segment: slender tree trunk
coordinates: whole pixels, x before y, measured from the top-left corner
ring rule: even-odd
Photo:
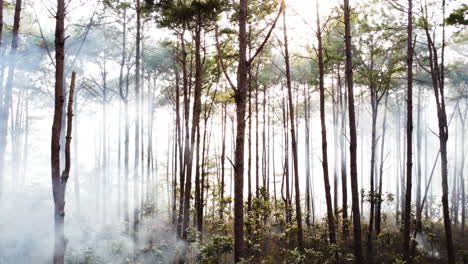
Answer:
[[[226,140],[227,124],[226,119],[227,121],[227,112],[226,107],[227,109],[227,103],[223,103],[222,124],[222,135],[221,164],[221,180],[222,184],[221,199],[222,201],[224,198],[224,191],[225,171],[225,162],[226,144]],[[220,210],[220,219],[224,218],[223,217],[223,210]]]
[[[400,190],[401,168],[401,121],[400,119],[401,115],[401,111],[399,107],[398,109],[395,118],[397,122],[396,138],[397,146],[396,157],[397,165],[397,169],[396,173],[397,177],[396,182],[396,202],[395,221],[397,226],[399,226],[400,222],[400,214],[401,216],[400,209],[401,194]]]
[[[341,80],[340,69],[340,64],[337,68],[338,87],[340,95],[341,115],[340,143],[341,163],[341,170],[342,192],[342,208],[343,230],[343,239],[346,240],[348,239],[349,235],[348,203],[347,196],[348,196],[347,183],[346,154],[345,142],[346,138],[346,99],[347,94],[346,90],[343,92]]]
[[[130,130],[129,119],[128,98],[129,82],[130,67],[127,68],[126,83],[126,87],[127,95],[124,101],[124,111],[125,119],[124,124],[125,128],[124,149],[124,212],[125,230],[126,234],[130,234],[130,226],[129,203],[129,134]]]
[[[466,132],[465,128],[465,124],[468,112],[468,107],[466,104],[465,107],[464,116],[462,116],[460,111],[460,118],[462,129],[461,128],[462,133],[461,144],[461,153],[462,153],[459,176],[460,177],[461,199],[462,208],[461,209],[461,235],[462,239],[464,239],[466,212],[466,205],[465,184],[464,176],[465,154],[465,136]]]
[[[186,177],[185,185],[184,202],[184,217],[183,224],[182,237],[185,241],[187,238],[188,230],[189,226],[190,206],[191,185],[192,163],[195,144],[196,134],[199,124],[201,109],[202,78],[202,74],[201,49],[201,16],[200,12],[197,16],[197,22],[195,36],[195,79],[194,100],[193,111],[190,146],[188,155]]]
[[[283,9],[283,19],[284,41],[285,60],[286,68],[286,74],[288,93],[288,98],[290,111],[291,133],[292,149],[294,170],[295,200],[296,213],[297,229],[297,238],[299,250],[303,251],[303,237],[302,216],[300,196],[299,179],[298,157],[298,153],[296,137],[296,128],[295,123],[294,108],[292,96],[291,78],[289,60],[288,38],[287,36],[286,13],[286,9]]]
[[[439,138],[441,157],[442,198],[443,215],[444,221],[444,226],[446,237],[446,245],[449,264],[455,263],[455,254],[452,236],[452,232],[448,199],[449,194],[448,185],[448,161],[447,152],[448,130],[445,102],[444,86],[445,76],[444,62],[445,50],[445,19],[442,23],[442,43],[440,61],[438,57],[438,48],[431,37],[428,24],[424,25],[429,53],[429,58],[434,94],[436,101],[439,132]],[[443,17],[445,17],[445,0],[442,0],[442,9]],[[426,5],[425,15],[427,19],[427,7]]]
[[[321,136],[322,142],[322,163],[324,182],[326,200],[327,212],[328,228],[330,243],[335,244],[336,242],[335,220],[333,212],[332,200],[330,191],[330,187],[328,165],[327,140],[326,129],[325,106],[325,99],[324,76],[324,65],[323,58],[322,37],[321,32],[322,28],[320,24],[319,5],[318,0],[316,2],[317,15],[316,13],[317,25],[317,30],[316,34],[318,43],[318,55],[319,77],[320,103]]]
[[[380,156],[381,156],[380,161],[379,173],[378,190],[376,205],[376,213],[375,220],[376,234],[379,235],[381,231],[381,209],[383,198],[382,190],[383,184],[383,167],[385,160],[384,152],[385,148],[385,141],[387,125],[387,111],[388,95],[388,91],[385,96],[385,106],[383,122],[382,127],[381,146],[380,151],[381,151]]]
[[[412,180],[412,154],[413,140],[412,136],[413,132],[413,95],[412,91],[413,87],[413,38],[412,15],[412,0],[408,0],[408,11],[407,42],[407,53],[406,57],[407,63],[407,114],[406,137],[407,141],[406,148],[406,184],[404,222],[404,235],[403,252],[405,261],[410,262],[410,239],[411,217],[411,202]]]
[[[359,192],[357,170],[357,165],[356,150],[357,146],[356,141],[356,125],[354,103],[353,76],[352,51],[350,15],[351,11],[350,9],[349,0],[344,0],[344,12],[345,30],[346,64],[346,79],[348,91],[348,109],[350,129],[350,171],[351,181],[352,201],[352,205],[354,240],[355,263],[363,263],[361,230],[359,203]]]
[[[416,142],[417,162],[417,178],[416,201],[416,228],[417,232],[422,232],[422,219],[421,196],[421,186],[422,186],[421,182],[422,178],[421,157],[422,153],[421,152],[421,142],[422,138],[421,131],[421,86],[418,89],[418,95],[417,118],[417,127],[416,138],[417,144]]]
[[[0,200],[2,199],[2,195],[4,191],[4,170],[5,152],[7,144],[7,138],[8,122],[10,115],[10,110],[12,106],[12,90],[16,65],[16,55],[18,46],[19,36],[19,31],[21,14],[22,4],[22,0],[16,0],[15,5],[14,17],[12,35],[11,49],[9,58],[8,69],[8,73],[6,83],[4,89],[4,98],[0,97],[0,102],[3,98],[2,106],[4,107],[0,111]],[[2,17],[3,15],[3,0],[1,4],[2,10]],[[1,81],[3,84],[3,77]],[[0,30],[0,35],[2,33]],[[3,16],[2,21],[3,23]]]
[[[311,174],[310,167],[310,120],[309,113],[310,115],[309,106],[309,91],[305,88],[308,86],[304,86],[304,107],[305,129],[305,159],[306,181],[306,223],[308,228],[310,229],[311,202],[310,177],[311,177],[310,172]]]
[[[182,227],[184,205],[185,189],[185,175],[187,168],[187,164],[189,148],[189,115],[190,111],[189,109],[190,105],[189,88],[188,81],[189,77],[187,71],[187,57],[185,45],[184,35],[185,29],[181,35],[181,44],[182,62],[183,84],[184,108],[184,120],[185,138],[183,159],[181,159],[180,179],[179,180],[180,184],[179,207],[178,219],[177,230],[178,237],[181,238],[183,225]]]
[[[370,87],[371,101],[371,114],[372,118],[371,139],[371,150],[370,173],[370,180],[369,197],[370,203],[369,222],[369,226],[367,246],[367,255],[369,263],[373,263],[373,241],[372,243],[375,218],[376,191],[375,187],[376,171],[376,153],[377,143],[376,128],[378,115],[378,111],[379,101],[378,96],[375,85],[371,83]],[[373,60],[373,56],[371,56],[371,61]],[[373,65],[372,61],[370,65]]]
[[[140,0],[136,0],[136,32],[136,45],[135,68],[135,106],[136,113],[135,128],[135,141],[134,164],[134,183],[133,222],[133,238],[136,243],[138,241],[139,223],[139,210],[138,206],[139,202],[139,191],[138,186],[139,174],[140,134],[140,119],[141,115],[140,94],[140,76],[141,68],[140,64],[141,48],[141,13]]]

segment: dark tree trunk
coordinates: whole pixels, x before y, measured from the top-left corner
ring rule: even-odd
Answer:
[[[195,145],[196,136],[196,132],[199,126],[201,110],[202,77],[202,73],[201,50],[201,32],[202,28],[201,21],[201,16],[200,12],[197,16],[197,22],[195,36],[195,82],[194,97],[193,112],[190,143],[188,155],[186,173],[184,200],[183,225],[182,233],[182,237],[185,241],[187,237],[189,225],[190,209],[190,202],[192,178],[192,164]]]
[[[353,70],[352,57],[350,13],[351,13],[349,2],[349,0],[344,0],[344,10],[345,32],[346,62],[346,78],[348,93],[348,109],[350,129],[350,171],[351,181],[352,205],[354,240],[355,262],[358,263],[363,263],[361,229],[359,202],[359,192],[357,170],[357,163],[356,150],[357,146],[356,125],[354,103],[353,76]]]
[[[177,224],[177,234],[180,239],[182,237],[183,219],[185,184],[185,175],[187,168],[187,164],[189,148],[189,117],[190,109],[189,111],[190,104],[189,89],[188,80],[189,78],[187,70],[187,56],[184,37],[185,29],[180,36],[181,46],[182,59],[181,59],[183,79],[183,86],[184,108],[184,126],[185,134],[184,147],[183,145],[184,151],[183,158],[181,158],[180,178],[179,179],[180,187],[179,204],[179,208]]]
[[[311,175],[310,162],[310,119],[309,114],[310,116],[309,105],[309,91],[305,88],[309,86],[304,86],[304,107],[305,129],[305,159],[306,181],[306,223],[308,228],[310,229],[311,204],[311,192],[310,179]]]
[[[413,145],[412,141],[413,125],[413,95],[412,91],[413,85],[413,45],[412,4],[412,0],[408,0],[407,47],[407,53],[406,57],[407,67],[407,113],[406,136],[407,143],[406,144],[406,179],[404,221],[404,235],[403,252],[405,261],[410,262],[410,239],[411,217],[411,202],[412,180],[412,149]]]
[[[444,67],[445,45],[445,19],[442,23],[442,43],[440,61],[438,57],[438,48],[434,42],[429,31],[429,25],[425,23],[424,28],[426,34],[426,38],[429,51],[429,58],[432,82],[434,90],[434,94],[436,101],[439,132],[439,138],[441,158],[442,195],[442,204],[443,210],[444,226],[446,237],[446,245],[449,264],[455,263],[455,254],[452,236],[452,232],[448,199],[449,194],[448,185],[448,161],[447,152],[448,130],[445,102],[445,96],[444,83],[445,79],[444,75],[445,71]],[[442,9],[443,17],[445,17],[445,0],[442,0]]]
[[[321,32],[322,28],[320,24],[319,8],[319,4],[318,0],[316,2],[317,15],[316,13],[317,25],[317,30],[316,34],[318,43],[318,55],[319,77],[320,103],[321,136],[322,142],[322,164],[325,190],[327,211],[327,216],[328,228],[330,243],[336,243],[336,239],[335,222],[333,211],[332,200],[330,191],[330,187],[328,165],[327,141],[326,130],[325,105],[324,71],[323,53],[322,42],[322,37]]]
[[[237,89],[235,93],[236,113],[237,122],[235,146],[234,181],[234,262],[239,262],[244,255],[244,243],[243,230],[244,226],[243,211],[244,159],[244,145],[246,104],[247,94],[247,81],[248,65],[246,56],[247,44],[246,32],[247,16],[247,6],[248,0],[240,0],[239,11],[239,61],[237,75]]]
[[[64,78],[65,40],[64,36],[65,32],[64,24],[66,11],[65,10],[65,5],[63,0],[58,0],[57,3],[55,35],[55,70],[55,93],[54,116],[52,128],[51,147],[51,167],[52,185],[54,204],[54,226],[55,236],[53,264],[63,264],[65,253],[67,243],[64,234],[65,200],[65,194],[70,168],[70,149],[72,122],[73,97],[75,81],[75,75],[73,72],[71,82],[69,98],[66,144],[65,148],[66,154],[66,164],[62,175],[60,175],[60,142],[62,127],[62,118],[64,102]],[[21,1],[17,1],[18,21],[19,24],[19,13],[21,9]],[[15,22],[16,20],[16,10],[15,12]]]

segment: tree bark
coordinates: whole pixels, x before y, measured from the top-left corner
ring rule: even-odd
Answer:
[[[325,109],[325,99],[324,76],[324,65],[323,58],[322,37],[322,33],[321,35],[322,28],[320,24],[319,5],[318,0],[316,2],[316,7],[317,11],[316,15],[317,25],[317,30],[316,35],[318,43],[318,49],[317,47],[318,55],[319,77],[320,105],[321,134],[322,144],[322,163],[324,182],[326,200],[327,212],[327,218],[328,228],[330,243],[335,244],[336,242],[335,220],[333,210],[332,200],[330,190],[329,173],[328,162],[326,126]]]
[[[376,234],[379,235],[381,231],[381,208],[383,200],[382,188],[383,186],[383,167],[385,160],[384,152],[385,148],[385,141],[387,125],[387,109],[388,97],[388,93],[386,93],[385,98],[385,106],[383,122],[382,127],[382,132],[380,152],[380,161],[379,174],[378,189],[376,205],[375,220]]]
[[[345,30],[346,74],[346,79],[348,91],[348,109],[350,129],[350,172],[351,180],[352,202],[353,223],[354,233],[354,241],[355,263],[363,263],[361,229],[359,202],[359,192],[357,172],[357,163],[356,150],[357,146],[356,125],[354,103],[353,76],[352,51],[350,15],[351,11],[349,3],[349,0],[344,0],[344,12]]]
[[[407,141],[406,146],[406,179],[404,221],[404,238],[403,249],[404,259],[406,262],[410,262],[410,239],[411,217],[411,202],[412,180],[412,154],[413,140],[412,136],[413,130],[413,95],[412,91],[413,87],[413,43],[412,6],[412,0],[408,0],[407,45],[407,53],[406,57],[407,67],[407,114],[406,137]]]

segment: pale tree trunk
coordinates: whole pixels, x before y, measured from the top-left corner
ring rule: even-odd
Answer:
[[[384,115],[383,119],[382,130],[380,154],[380,161],[379,174],[378,189],[376,205],[375,220],[376,234],[379,235],[381,231],[381,221],[382,223],[381,215],[383,196],[382,190],[383,184],[383,167],[386,157],[387,156],[384,156],[385,145],[385,141],[387,125],[387,111],[388,95],[388,91],[385,96]]]
[[[346,89],[343,93],[342,87],[340,71],[340,65],[338,65],[337,69],[338,87],[340,95],[341,124],[339,139],[340,137],[340,144],[339,144],[341,151],[341,170],[342,192],[342,210],[343,232],[343,239],[347,240],[349,236],[348,209],[348,200],[347,180],[346,157],[346,150],[345,146],[346,134],[346,112],[347,100],[346,96],[347,94]]]
[[[298,153],[296,137],[296,128],[295,123],[294,108],[292,96],[291,78],[289,60],[288,38],[287,36],[286,13],[286,7],[283,10],[283,19],[284,41],[285,62],[286,66],[286,74],[288,93],[288,99],[290,111],[291,133],[292,148],[293,160],[294,171],[295,201],[296,217],[297,225],[297,238],[299,250],[303,251],[303,237],[302,216],[300,196],[299,179],[298,157]]]
[[[141,44],[141,13],[140,0],[136,0],[136,24],[136,44],[135,67],[135,107],[136,113],[135,128],[134,163],[133,174],[134,172],[134,186],[133,217],[133,238],[136,243],[138,240],[139,218],[139,207],[138,209],[139,195],[138,183],[139,177],[139,168],[140,126],[140,117],[141,113],[140,108],[140,61],[141,50],[140,52]]]
[[[461,236],[463,240],[464,238],[465,225],[466,213],[466,205],[465,184],[464,176],[465,154],[465,135],[466,133],[465,128],[465,124],[468,112],[468,107],[466,104],[465,106],[465,110],[463,116],[461,112],[459,112],[460,115],[459,115],[462,128],[461,131],[462,131],[461,146],[461,152],[462,154],[460,167],[459,174],[460,179],[461,197],[461,202],[462,206],[461,211]]]
[[[421,193],[421,188],[422,184],[421,182],[422,178],[421,157],[422,153],[421,152],[421,143],[422,139],[421,130],[421,87],[418,87],[418,95],[417,118],[417,127],[416,138],[417,144],[416,142],[417,162],[417,178],[416,201],[416,228],[417,232],[422,232],[422,222]]]
[[[8,72],[7,78],[3,93],[5,98],[0,97],[1,104],[2,108],[0,110],[0,200],[2,199],[2,195],[4,191],[4,183],[5,179],[4,170],[5,153],[7,144],[7,139],[8,121],[10,116],[10,112],[12,105],[12,91],[14,79],[15,70],[16,66],[16,54],[18,46],[19,36],[19,31],[21,14],[22,4],[22,0],[16,0],[15,6],[13,27],[12,34],[11,50],[9,55]],[[2,16],[3,14],[3,0],[1,4],[2,8]],[[3,77],[0,82],[3,83]],[[0,30],[0,35],[2,33]]]

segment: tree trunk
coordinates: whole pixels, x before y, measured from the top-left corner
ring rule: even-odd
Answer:
[[[191,132],[191,137],[188,156],[187,165],[185,186],[184,201],[184,217],[183,224],[182,237],[185,241],[187,238],[188,230],[189,226],[190,206],[191,185],[192,163],[196,136],[196,132],[199,126],[199,123],[201,111],[202,76],[202,72],[201,51],[201,16],[200,12],[197,16],[197,22],[195,36],[195,80],[194,99],[193,112]]]
[[[356,125],[354,103],[353,76],[352,51],[351,40],[351,29],[349,0],[344,0],[344,12],[345,30],[346,64],[346,77],[348,92],[348,109],[350,129],[350,172],[351,180],[352,202],[353,225],[354,231],[354,240],[355,262],[358,263],[363,263],[363,258],[361,245],[362,245],[360,217],[359,200],[359,192],[357,172],[357,165],[356,150],[357,146],[356,141],[357,140],[356,133]]]
[[[4,170],[5,152],[7,144],[7,137],[8,123],[12,101],[12,90],[16,65],[16,55],[18,46],[20,22],[22,5],[22,0],[16,0],[15,6],[13,27],[12,34],[12,38],[10,56],[8,66],[8,73],[6,83],[4,89],[4,98],[0,97],[0,102],[3,98],[3,102],[1,103],[2,109],[0,109],[0,200],[2,199],[2,195],[4,191]],[[2,16],[3,14],[3,0],[1,4],[2,10]],[[2,33],[0,30],[0,35]],[[3,78],[1,82],[3,83]]]
[[[422,153],[421,152],[421,142],[422,138],[421,131],[421,86],[418,89],[418,95],[417,118],[417,128],[416,137],[417,141],[416,145],[417,159],[417,178],[416,201],[416,228],[417,232],[422,232],[422,219],[421,196],[421,186],[422,186],[421,182],[422,178],[421,157]]]
[[[290,111],[291,133],[292,149],[294,170],[295,200],[296,213],[297,229],[297,237],[299,250],[303,251],[303,237],[302,216],[300,196],[299,179],[298,156],[297,144],[296,139],[296,128],[295,123],[294,108],[292,96],[291,78],[289,60],[288,38],[287,35],[286,14],[286,10],[284,7],[283,12],[283,19],[284,41],[285,60],[286,70],[286,74],[288,93],[288,98]]]
[[[346,111],[347,101],[346,97],[347,93],[346,90],[343,92],[341,80],[340,69],[340,64],[337,68],[338,87],[340,95],[341,115],[340,143],[341,163],[341,170],[342,192],[342,209],[343,231],[343,239],[347,240],[349,236],[349,226],[347,196],[348,196],[347,183],[346,155],[345,141],[346,139]]]
[[[305,129],[305,156],[306,190],[306,223],[308,228],[310,229],[311,204],[311,192],[310,179],[311,175],[310,164],[310,120],[309,113],[310,115],[309,106],[309,91],[305,88],[309,86],[304,86],[304,107]]]
[[[248,65],[246,55],[247,42],[246,35],[247,12],[248,0],[240,0],[239,11],[239,61],[237,75],[237,89],[235,93],[236,113],[237,122],[235,146],[234,181],[234,262],[239,262],[244,255],[244,244],[243,229],[244,225],[243,210],[244,158],[244,145],[245,123],[247,88],[247,81]]]
[[[382,129],[381,146],[380,151],[381,151],[380,156],[379,179],[378,184],[378,190],[376,206],[376,213],[375,220],[376,234],[379,235],[381,231],[381,207],[383,199],[382,189],[383,185],[383,165],[385,161],[384,151],[385,149],[386,125],[387,127],[387,109],[388,95],[388,91],[385,96],[385,105],[384,116],[383,120]]]
[[[411,202],[412,180],[412,152],[413,142],[412,138],[413,128],[413,106],[412,99],[413,95],[412,91],[413,85],[413,38],[412,15],[412,0],[408,0],[408,15],[407,38],[407,53],[406,57],[407,63],[407,114],[406,137],[407,141],[406,146],[406,184],[404,222],[404,240],[403,247],[404,259],[406,262],[410,262],[410,239],[411,217]]]
[[[322,142],[322,164],[326,199],[327,213],[328,228],[330,243],[335,244],[336,242],[335,220],[333,212],[332,200],[330,191],[330,187],[328,165],[327,140],[326,129],[325,106],[325,99],[324,76],[324,65],[323,58],[322,37],[321,32],[322,28],[320,24],[319,5],[318,0],[316,2],[317,15],[316,17],[317,21],[317,30],[316,34],[318,43],[318,55],[319,77],[320,103],[321,136]]]
[[[465,107],[464,115],[462,116],[460,111],[460,118],[462,129],[461,128],[462,133],[461,144],[461,153],[462,153],[459,176],[460,177],[461,199],[462,199],[461,204],[462,204],[461,213],[461,236],[463,240],[464,238],[466,211],[466,205],[465,184],[464,176],[465,154],[465,133],[466,135],[465,126],[465,122],[467,117],[468,111],[468,107],[466,104]]]
[[[430,33],[429,32],[429,27],[426,23],[424,26],[429,53],[429,59],[431,72],[431,76],[434,90],[434,94],[436,101],[439,132],[439,138],[441,157],[442,196],[442,204],[443,210],[444,226],[446,237],[446,245],[449,264],[455,264],[455,255],[452,234],[448,198],[449,194],[448,185],[448,161],[447,152],[448,130],[446,111],[445,104],[444,83],[445,79],[444,75],[445,31],[445,19],[442,23],[442,42],[440,64],[437,52],[438,52],[438,48],[433,41]],[[445,17],[445,0],[442,0],[442,9],[443,17]]]
[[[140,75],[141,35],[141,13],[140,0],[136,0],[136,7],[135,5],[136,13],[136,44],[135,67],[135,108],[136,112],[135,129],[135,141],[134,164],[134,184],[133,225],[133,238],[136,243],[138,240],[139,218],[139,207],[138,209],[139,197],[138,181],[139,179],[139,163],[140,131],[140,118],[141,114],[140,97]]]

